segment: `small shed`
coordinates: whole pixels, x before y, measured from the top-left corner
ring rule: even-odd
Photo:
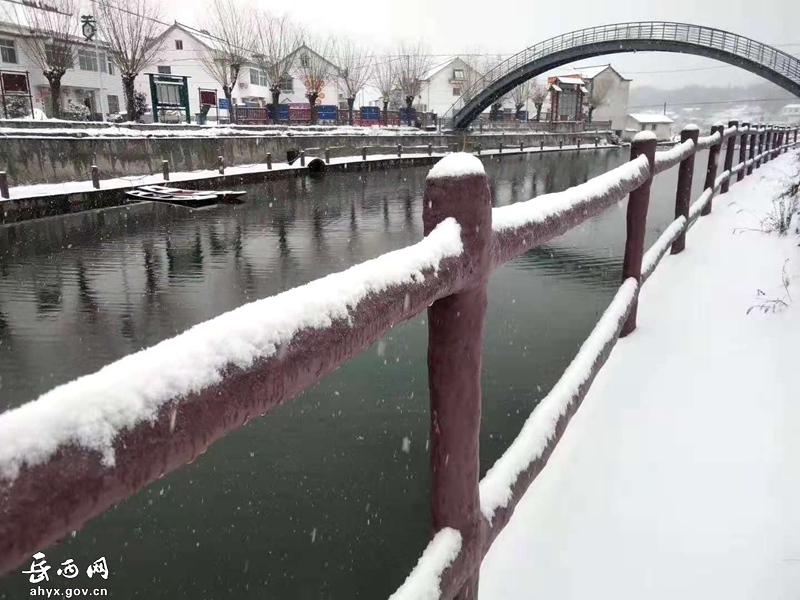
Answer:
[[[672,126],[674,121],[665,115],[661,114],[650,114],[636,113],[628,115],[626,126],[623,137],[624,141],[630,141],[638,132],[645,131],[651,131],[655,133],[658,141],[669,141],[672,136]]]

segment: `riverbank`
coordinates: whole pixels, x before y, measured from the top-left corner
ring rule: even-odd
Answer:
[[[9,223],[44,217],[122,205],[130,202],[123,191],[140,186],[166,183],[162,173],[132,177],[117,177],[100,180],[100,189],[94,189],[91,180],[75,181],[52,184],[38,184],[10,187],[10,198],[0,201],[0,223]],[[168,186],[178,184],[185,188],[203,190],[216,189],[303,175],[310,172],[308,166],[301,166],[298,161],[292,164],[277,162],[270,165],[264,161],[260,163],[228,167],[220,174],[218,169],[210,169],[174,172],[169,174]],[[431,164],[439,160],[447,152],[431,150],[429,155],[426,147],[416,147],[412,150],[418,153],[399,157],[395,154],[331,157],[325,170],[338,171],[358,171],[388,168],[409,165],[413,166]],[[536,146],[509,147],[480,150],[481,158],[503,157],[533,153],[580,152],[623,148],[605,145],[587,146],[568,145],[561,148]],[[318,153],[308,156],[309,161]]]
[[[480,598],[487,600],[535,595],[554,600],[612,595],[617,598],[789,598],[800,586],[800,485],[794,474],[800,470],[800,410],[797,405],[796,351],[800,328],[798,236],[762,233],[762,219],[770,217],[774,199],[798,171],[796,150],[767,163],[756,175],[732,186],[729,194],[714,199],[714,211],[689,231],[686,252],[666,258],[641,293],[638,331],[618,343],[558,446],[486,557],[481,571]]]

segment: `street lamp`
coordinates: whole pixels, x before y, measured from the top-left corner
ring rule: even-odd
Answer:
[[[96,40],[97,24],[94,15],[81,15],[81,31],[86,41],[94,41],[94,47],[95,59],[97,64],[98,78],[98,84],[97,103],[102,122],[106,120],[103,108],[102,94],[103,88],[103,82],[102,75],[104,66],[101,62],[97,38]]]

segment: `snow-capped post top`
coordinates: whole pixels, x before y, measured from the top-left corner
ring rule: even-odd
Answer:
[[[644,131],[637,133],[633,139],[633,142],[644,142],[657,139],[655,133],[652,131]]]
[[[684,126],[683,130],[686,131],[699,131],[699,127],[695,124],[688,124]]]
[[[482,162],[476,157],[468,153],[461,152],[447,155],[435,164],[428,174],[427,179],[446,178],[458,177],[468,175],[477,175],[486,174]]]

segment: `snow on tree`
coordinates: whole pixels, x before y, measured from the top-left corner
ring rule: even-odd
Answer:
[[[198,58],[205,69],[220,85],[227,100],[232,122],[235,116],[232,94],[244,66],[250,62],[255,35],[253,12],[244,0],[211,0],[206,6],[205,32],[207,32],[206,45]]]
[[[401,90],[406,104],[407,114],[410,114],[414,100],[420,96],[424,82],[423,78],[431,66],[431,57],[421,41],[413,45],[401,44],[397,49],[398,58],[395,63],[397,87]]]
[[[159,0],[129,0],[125,4],[125,8],[120,7],[115,0],[97,0],[99,29],[120,72],[126,103],[128,120],[132,121],[136,119],[135,79],[145,69],[154,63],[163,44],[159,32],[163,27],[161,23],[163,7]]]
[[[512,90],[509,95],[513,102],[515,107],[515,119],[520,120],[520,114],[525,105],[531,98],[533,86],[533,80],[527,80]]]
[[[317,124],[317,102],[326,85],[338,76],[337,71],[329,59],[335,53],[336,45],[334,38],[320,36],[311,40],[311,47],[307,44],[303,44],[295,57],[295,64],[298,64],[302,75],[307,97],[310,107],[311,124]]]
[[[291,69],[294,57],[294,52],[300,44],[300,29],[286,16],[276,16],[262,12],[257,15],[256,24],[255,46],[256,50],[255,59],[261,69],[266,73],[269,83],[272,99],[274,123],[278,120],[281,93],[284,88],[284,82],[291,77]]]
[[[383,104],[382,120],[384,125],[388,125],[388,108],[392,93],[398,86],[394,63],[388,56],[382,59],[374,62],[372,72],[372,83],[380,93]]]
[[[537,122],[541,120],[541,114],[543,106],[548,94],[547,88],[537,79],[533,79],[529,81],[531,86],[530,93],[530,99],[533,103],[536,110],[536,115],[535,119]]]
[[[42,71],[49,84],[51,95],[51,117],[56,118],[62,117],[61,102],[61,81],[67,70],[74,67],[77,49],[76,42],[78,34],[80,6],[78,0],[49,0],[45,5],[32,2],[9,3],[4,1],[4,10],[19,34],[23,51]]]
[[[606,104],[609,92],[610,92],[610,87],[609,82],[593,80],[590,86],[589,93],[584,97],[588,108],[587,116],[588,122],[592,121],[594,110]]]
[[[362,90],[372,77],[372,65],[373,61],[370,50],[362,46],[358,46],[350,40],[345,40],[340,44],[338,62],[339,70],[338,74],[340,86],[346,97],[348,108],[348,124],[353,126],[353,109],[357,94]]]

